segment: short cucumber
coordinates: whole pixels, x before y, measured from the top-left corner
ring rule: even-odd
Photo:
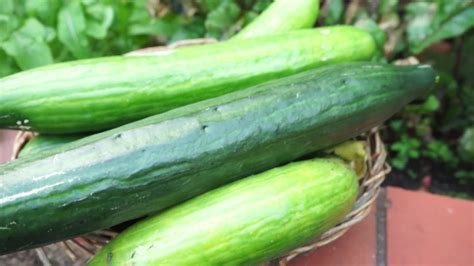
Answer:
[[[273,34],[290,32],[295,30],[309,28],[313,27],[317,19],[319,12],[319,0],[276,0],[254,20],[231,39],[244,39]]]
[[[209,192],[132,226],[103,248],[89,264],[90,266],[111,265],[250,265],[274,258],[308,242],[326,231],[339,222],[351,209],[357,194],[358,184],[356,174],[340,160],[330,159],[316,159],[316,160],[297,162],[237,181]]]
[[[355,136],[381,123],[413,99],[428,92],[436,77],[431,67],[395,66],[372,63],[352,63],[319,68],[183,107],[70,143],[53,150],[13,161],[0,167],[0,254],[33,247],[105,228],[164,209],[230,182],[289,162],[307,154],[329,147]]]
[[[47,66],[19,73],[0,80],[0,127],[31,130],[47,134],[55,134],[99,131],[111,128],[181,106],[246,88],[253,85],[320,66],[341,62],[366,60],[372,57],[375,51],[374,41],[368,33],[351,26],[336,26],[326,28],[302,30],[284,34],[258,37],[251,39],[188,47],[161,52],[155,55],[143,56],[120,56],[82,60]]]

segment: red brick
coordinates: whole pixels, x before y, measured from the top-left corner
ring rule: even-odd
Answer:
[[[389,207],[387,211],[387,253],[388,265],[392,266],[399,265],[474,265],[474,202],[435,195],[424,192],[416,192],[395,188],[388,188]]]
[[[0,164],[3,163],[7,162],[11,157],[13,142],[17,133],[17,131],[9,130],[0,130]]]

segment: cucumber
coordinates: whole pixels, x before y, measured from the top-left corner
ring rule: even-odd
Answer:
[[[298,162],[264,172],[235,182],[207,193],[134,225],[125,231],[103,248],[90,262],[89,266],[110,265],[251,265],[274,258],[302,245],[320,235],[338,223],[351,209],[358,191],[358,179],[355,173],[340,160],[328,159],[318,159]]]
[[[276,0],[253,21],[232,38],[230,39],[245,39],[272,34],[285,33],[300,29],[312,28],[317,19],[319,11],[319,0]]]
[[[371,58],[375,51],[374,41],[368,33],[351,26],[337,26],[325,28],[304,30],[279,35],[265,36],[249,39],[198,46],[185,47],[174,50],[163,51],[158,55],[129,57],[119,56],[83,60],[47,66],[19,73],[0,80],[0,127],[28,130],[49,134],[88,132],[100,131],[111,128],[184,105],[249,87],[253,85],[320,66],[339,62],[365,60]]]
[[[0,166],[0,226],[0,254],[42,245],[111,226],[164,209],[237,179],[269,169],[296,159],[302,156],[334,145],[357,135],[381,123],[413,99],[427,92],[434,82],[434,71],[429,67],[395,66],[372,63],[353,63],[319,68],[183,107],[108,131],[90,136],[49,151],[16,160]]]
[[[237,35],[232,39],[244,39],[287,32],[300,29],[311,28],[314,24],[318,16],[319,8],[319,0],[276,0],[256,19],[252,23],[248,25]],[[18,157],[21,157],[45,150],[51,149],[86,136],[87,135],[66,135],[62,136],[58,135],[40,135],[29,141],[21,151]]]
[[[20,158],[24,157],[31,156],[38,153],[53,149],[63,145],[79,139],[84,137],[87,135],[39,135],[28,141],[25,145],[21,150],[18,157]]]

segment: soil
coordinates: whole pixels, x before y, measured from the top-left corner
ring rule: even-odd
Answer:
[[[387,177],[382,186],[394,186],[412,190],[424,190],[432,193],[455,196],[460,195],[458,196],[466,195],[471,198],[474,198],[474,184],[461,184],[455,176],[453,171],[443,165],[428,159],[420,159],[415,161],[411,161],[407,166],[407,170],[403,171],[396,169],[392,169],[392,171]],[[413,172],[414,176],[410,176],[409,172]]]

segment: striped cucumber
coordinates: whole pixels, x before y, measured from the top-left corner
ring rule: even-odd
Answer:
[[[251,265],[274,258],[308,242],[326,231],[339,222],[351,209],[357,194],[358,179],[355,173],[340,160],[327,159],[297,162],[246,178],[216,189],[132,226],[103,248],[89,264],[90,266],[137,265]]]
[[[100,131],[111,128],[188,104],[246,88],[253,85],[324,65],[341,62],[366,60],[372,57],[375,51],[374,41],[368,33],[351,26],[337,26],[325,28],[304,30],[278,35],[265,36],[244,40],[189,47],[166,51],[150,56],[120,56],[82,60],[37,68],[0,79],[0,127],[31,130],[47,134],[71,133]]]

